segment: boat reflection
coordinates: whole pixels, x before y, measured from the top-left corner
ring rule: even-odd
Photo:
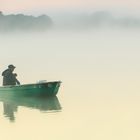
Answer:
[[[15,112],[19,111],[18,110],[18,107],[21,106],[30,108],[35,109],[37,109],[44,112],[57,112],[61,110],[61,106],[59,101],[57,97],[55,96],[53,97],[37,97],[39,98],[31,97],[26,97],[18,98],[14,97],[10,99],[1,99],[0,97],[0,101],[3,102],[3,115],[11,121],[15,121]]]

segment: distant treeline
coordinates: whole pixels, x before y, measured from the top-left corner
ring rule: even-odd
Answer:
[[[100,28],[104,27],[113,28],[140,28],[140,17],[138,16],[123,15],[125,16],[119,15],[114,15],[110,12],[104,11],[97,11],[90,14],[86,13],[76,14],[75,12],[71,12],[70,14],[65,13],[65,15],[63,16],[58,14],[58,16],[55,20],[55,25],[52,20],[49,16],[45,15],[41,15],[37,17],[31,15],[31,16],[20,14],[16,14],[4,15],[1,11],[0,14],[0,31],[45,31],[51,27],[52,27],[53,24],[53,27],[60,29],[83,29]]]
[[[96,12],[90,15],[90,18],[89,23],[93,26],[97,27],[97,26],[101,27],[100,26],[118,27],[124,27],[129,28],[134,27],[132,28],[136,27],[140,27],[140,17],[132,16],[128,15],[120,16],[122,15],[118,16],[120,15],[117,16],[116,14],[116,16],[110,13],[110,12],[103,11],[100,11]]]
[[[43,31],[49,29],[52,25],[53,23],[50,17],[46,15],[42,15],[37,17],[24,15],[23,14],[19,14],[13,15],[15,14],[5,15],[0,11],[0,31],[14,31],[18,30],[29,31]]]
[[[58,24],[60,28],[64,28],[85,29],[108,27],[109,28],[140,28],[140,17],[138,16],[131,15],[127,14],[114,14],[110,12],[106,11],[95,11],[95,12],[88,14],[90,13],[83,13],[75,14],[73,13],[60,19],[58,19]]]

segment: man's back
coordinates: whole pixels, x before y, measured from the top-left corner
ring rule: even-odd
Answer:
[[[16,85],[16,82],[15,77],[11,70],[10,69],[6,69],[6,70],[2,72],[3,79],[3,83],[4,87],[6,85]]]

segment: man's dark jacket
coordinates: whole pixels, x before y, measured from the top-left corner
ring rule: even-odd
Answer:
[[[6,85],[16,85],[17,81],[16,77],[15,76],[10,69],[6,69],[6,70],[2,72],[3,79],[3,83],[4,87]]]

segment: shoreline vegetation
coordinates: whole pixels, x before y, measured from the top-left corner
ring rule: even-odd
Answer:
[[[116,15],[111,12],[105,11],[96,11],[89,14],[87,13],[73,13],[73,12],[62,14],[57,13],[57,16],[56,14],[54,19],[53,19],[47,15],[44,14],[36,17],[31,15],[17,14],[11,14],[7,15],[3,14],[4,13],[0,11],[0,32],[22,31],[28,32],[29,31],[42,31],[42,32],[46,31],[50,29],[67,30],[77,30],[100,29],[104,28],[111,29],[140,29],[140,17],[138,16],[133,16],[128,14],[126,15]]]
[[[53,21],[52,20],[49,16],[45,15],[41,15],[37,17],[33,16],[29,16],[22,14],[16,14],[4,15],[3,12],[0,11],[0,31],[4,31],[2,32],[8,31],[6,32],[11,31],[43,31],[48,29],[53,25]]]

